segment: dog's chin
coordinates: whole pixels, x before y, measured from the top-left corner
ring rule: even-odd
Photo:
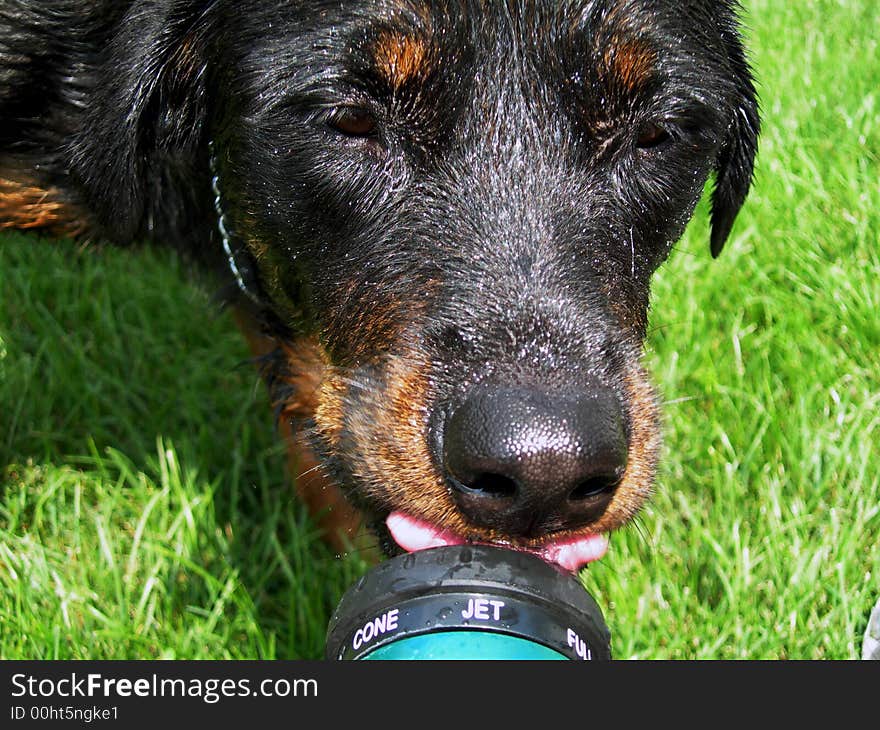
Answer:
[[[583,533],[556,538],[551,537],[534,545],[526,546],[499,540],[488,543],[534,554],[546,561],[567,571],[574,572],[591,562],[598,560],[604,556],[608,548],[608,537],[604,534]],[[401,511],[392,511],[385,520],[385,526],[396,547],[406,552],[411,552],[438,547],[459,545],[474,541],[452,531],[440,528],[426,521]]]

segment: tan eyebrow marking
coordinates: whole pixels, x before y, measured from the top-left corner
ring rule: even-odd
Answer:
[[[420,38],[406,35],[396,31],[381,34],[373,50],[377,69],[388,81],[393,88],[397,89],[408,82],[426,75],[428,51],[426,42]]]
[[[629,90],[635,90],[645,85],[650,79],[653,73],[656,56],[655,51],[642,41],[634,40],[619,42],[613,42],[603,55],[606,68]]]

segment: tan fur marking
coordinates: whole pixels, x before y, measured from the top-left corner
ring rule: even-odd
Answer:
[[[396,481],[409,491],[411,499],[418,500],[418,495],[428,495],[435,491],[439,478],[431,466],[432,462],[428,448],[426,428],[427,414],[427,391],[429,380],[429,364],[420,364],[410,367],[404,359],[397,358],[392,361],[384,396],[386,404],[376,415],[376,424],[373,430],[377,435],[386,434],[386,439],[365,455],[367,466],[375,473],[385,472],[395,475]]]
[[[399,507],[438,524],[463,526],[448,495],[444,482],[435,471],[428,445],[427,422],[431,364],[413,354],[398,354],[387,359],[383,368],[385,387],[364,391],[358,408],[345,410],[344,401],[348,388],[345,378],[330,373],[321,390],[321,402],[316,413],[319,431],[333,443],[337,443],[344,426],[351,439],[349,458],[353,472],[375,499],[392,507]]]
[[[44,229],[54,235],[63,236],[75,236],[83,233],[86,229],[86,225],[77,212],[70,206],[60,200],[61,194],[59,190],[53,187],[46,189],[33,185],[0,177],[0,229]]]
[[[606,50],[604,59],[606,67],[628,90],[636,91],[649,81],[653,72],[656,56],[655,52],[644,43],[634,40],[630,40],[614,44]]]
[[[343,378],[328,375],[323,381],[319,390],[318,404],[314,416],[320,434],[334,448],[339,446],[344,425],[345,415],[345,405],[344,401],[348,388]]]
[[[650,496],[659,455],[661,441],[659,411],[653,389],[644,370],[639,366],[633,366],[625,378],[631,427],[628,462],[624,475],[607,510],[595,528],[599,532],[620,527],[634,517]]]
[[[283,403],[274,403],[273,406],[280,408],[283,415],[289,419],[307,419],[313,415],[318,406],[318,394],[326,366],[326,357],[319,345],[314,339],[308,338],[293,343],[281,342],[280,346],[285,356],[290,373],[287,379],[294,395]]]
[[[426,64],[427,54],[427,47],[425,42],[421,39],[394,32],[389,32],[380,36],[373,51],[377,69],[386,78],[393,88],[399,88],[408,82],[425,76],[427,72]]]
[[[280,346],[287,358],[291,375],[289,382],[294,392],[290,401],[273,405],[281,409],[282,416],[279,420],[278,429],[287,448],[288,472],[293,479],[297,494],[306,506],[311,516],[322,530],[327,542],[339,553],[364,547],[371,542],[364,533],[359,514],[345,498],[338,486],[322,472],[317,458],[302,436],[294,431],[292,423],[296,420],[309,418],[318,406],[318,394],[324,375],[326,358],[317,342],[311,339],[305,339],[297,343],[281,343],[263,334],[254,319],[242,309],[234,310],[234,317],[255,356],[260,357],[270,353]]]

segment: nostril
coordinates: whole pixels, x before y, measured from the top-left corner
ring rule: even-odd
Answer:
[[[512,498],[516,496],[518,491],[518,487],[515,481],[509,477],[500,474],[485,472],[477,475],[469,484],[465,485],[467,489],[474,492],[478,492],[486,496],[497,498]]]
[[[616,475],[600,475],[591,477],[580,482],[569,494],[568,499],[572,502],[576,502],[599,496],[605,494],[609,494],[614,491],[620,482],[620,476]]]

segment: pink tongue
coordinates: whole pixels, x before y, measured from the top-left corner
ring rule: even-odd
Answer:
[[[392,536],[399,546],[408,552],[413,552],[429,548],[462,544],[466,541],[452,531],[441,531],[429,523],[399,511],[394,511],[387,517],[386,524]],[[608,548],[608,537],[600,534],[580,536],[547,543],[536,548],[526,550],[537,555],[548,562],[557,564],[566,570],[575,571],[584,565],[604,556]]]
[[[386,524],[392,536],[399,546],[408,552],[414,552],[428,548],[462,544],[464,540],[450,531],[439,531],[428,523],[405,514],[399,511],[394,511],[387,517]]]

